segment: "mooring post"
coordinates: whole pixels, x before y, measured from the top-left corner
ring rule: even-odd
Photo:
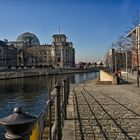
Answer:
[[[5,138],[8,140],[29,140],[33,128],[37,119],[36,117],[30,115],[23,112],[21,107],[17,107],[19,108],[14,108],[14,113],[8,116],[1,119],[0,120],[0,124],[4,126],[5,127],[7,132],[5,134]]]
[[[67,79],[67,103],[68,105],[68,100],[70,92],[70,80],[68,76]]]

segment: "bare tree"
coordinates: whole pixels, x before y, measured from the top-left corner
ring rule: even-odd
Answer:
[[[125,62],[125,65],[123,64],[123,61],[124,57],[122,56],[122,52],[123,53],[127,52],[130,47],[130,41],[124,36],[119,36],[116,42],[114,44],[113,42],[113,47],[116,48],[116,51],[114,55],[115,59],[114,58],[115,64],[115,69],[118,69],[118,67],[116,65],[117,54],[119,54],[119,60],[120,58],[119,64],[119,70],[121,71],[123,66],[124,69],[124,66],[127,67],[125,66],[127,64]]]

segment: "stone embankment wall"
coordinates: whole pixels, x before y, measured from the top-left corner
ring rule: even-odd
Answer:
[[[0,74],[0,79],[5,79],[16,78],[31,77],[36,76],[51,75],[66,74],[78,73],[82,73],[96,71],[98,70],[84,69],[80,70],[82,69],[21,69],[19,70],[5,71],[1,71]]]

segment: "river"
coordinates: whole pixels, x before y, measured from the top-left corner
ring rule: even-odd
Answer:
[[[71,80],[71,83],[82,83],[88,80],[97,78],[99,74],[100,73],[94,72],[90,73],[82,73],[70,75],[49,76],[31,77],[26,78],[10,79],[4,80],[0,80],[0,118],[4,117],[12,113],[14,107],[20,106],[25,110],[23,111],[29,112],[29,113],[34,115],[38,115],[44,106],[44,105],[48,98],[48,94],[51,89],[53,88],[53,84],[54,78],[62,79],[66,76],[69,76]],[[4,130],[0,125],[0,140],[5,139],[3,138],[4,134]]]

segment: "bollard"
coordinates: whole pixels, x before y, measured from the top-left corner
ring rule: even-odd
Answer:
[[[61,123],[61,110],[60,95],[61,94],[60,91],[61,87],[59,83],[57,82],[56,86],[55,84],[56,91],[56,95],[57,93],[55,100],[55,119],[57,126],[57,140],[61,140],[62,136]]]
[[[64,118],[66,121],[67,117],[67,93],[66,89],[67,91],[66,87],[67,89],[66,84],[66,80],[65,79],[63,80],[64,84],[64,90],[63,95],[64,109]]]
[[[6,131],[5,138],[8,140],[29,140],[30,136],[32,132],[32,128],[33,128],[37,119],[36,117],[30,115],[23,112],[21,107],[17,108],[14,108],[14,113],[8,116],[1,119],[0,120],[0,124],[4,126],[5,127],[7,132]]]

